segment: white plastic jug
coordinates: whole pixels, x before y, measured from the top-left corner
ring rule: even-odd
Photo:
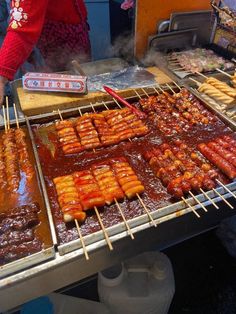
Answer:
[[[171,263],[169,259],[165,254],[158,252],[146,252],[126,261],[121,264],[108,269],[99,273],[98,276],[98,292],[101,302],[105,304],[113,314],[147,314],[163,314],[167,314],[175,291],[175,287],[173,271]]]

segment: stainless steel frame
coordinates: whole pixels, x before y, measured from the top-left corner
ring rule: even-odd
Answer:
[[[84,256],[80,240],[73,241],[67,245],[62,245],[58,247],[60,252],[56,253],[56,258],[7,277],[0,280],[0,311],[5,311],[13,308],[31,299],[51,292],[87,277],[103,269],[141,252],[145,250],[156,249],[162,249],[190,237],[215,227],[223,218],[233,215],[235,211],[226,207],[219,196],[212,191],[207,194],[221,207],[219,210],[215,209],[205,197],[201,194],[196,197],[207,207],[208,211],[206,214],[192,198],[187,199],[191,203],[201,216],[200,220],[192,213],[191,209],[186,207],[182,201],[151,212],[152,217],[157,224],[157,228],[154,228],[146,215],[139,216],[129,221],[130,226],[136,238],[133,241],[128,237],[123,222],[107,229],[111,241],[114,246],[113,252],[108,250],[105,240],[100,231],[84,238],[90,258],[87,262]],[[32,117],[27,120],[28,127],[38,121],[52,121],[59,116],[55,113]],[[236,201],[229,192],[222,187],[218,187],[217,190],[226,200],[230,200],[230,203],[236,206]],[[46,193],[45,186],[35,145],[33,144],[36,155],[36,159],[42,185],[43,192]],[[76,109],[61,111],[65,117],[69,117],[79,113]],[[227,185],[230,191],[235,193],[236,189],[236,181]],[[236,126],[231,123],[232,122],[219,115],[234,131],[236,130]],[[144,90],[147,93],[154,93],[151,87],[139,92],[140,96],[145,96]],[[48,201],[45,193],[47,208],[51,222],[53,223]],[[91,106],[85,106],[79,109],[83,111],[91,110]],[[136,93],[129,100],[137,100]],[[103,104],[94,104],[94,108],[103,106]],[[105,103],[109,106],[114,105],[113,101]],[[214,108],[207,107],[218,115]],[[29,135],[32,136],[31,130]]]

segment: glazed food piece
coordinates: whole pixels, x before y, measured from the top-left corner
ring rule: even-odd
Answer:
[[[110,205],[115,201],[123,200],[126,195],[130,199],[140,194],[144,191],[144,187],[125,158],[117,158],[113,159],[109,159],[102,163],[94,164],[88,169],[75,172],[70,175],[59,177],[53,179],[56,188],[58,200],[65,222],[69,222],[75,219],[79,219],[79,222],[83,222],[86,217],[86,211],[89,210],[106,205]]]
[[[135,135],[132,129],[129,124],[125,121],[122,115],[122,110],[117,109],[115,110],[108,110],[103,112],[103,114],[109,126],[115,134],[119,137],[120,141],[126,140],[135,137]]]
[[[206,79],[205,82],[213,86],[219,90],[223,93],[224,93],[233,98],[236,98],[236,89],[235,89],[231,87],[227,84],[215,78],[211,77],[210,77]]]
[[[4,158],[5,167],[7,182],[9,190],[13,192],[17,191],[20,181],[20,176],[18,158],[18,154],[15,139],[15,134],[14,129],[10,129],[8,132],[4,133],[3,137],[3,142],[4,150],[3,154]]]
[[[98,114],[94,114],[93,117],[94,124],[98,133],[102,145],[107,146],[117,144],[120,142],[120,139],[118,135],[111,129],[104,116],[101,112],[101,114],[96,113]]]
[[[86,214],[82,211],[83,209],[81,205],[79,195],[75,185],[75,183],[72,175],[68,175],[66,176],[58,177],[53,180],[54,183],[56,188],[58,198],[58,202],[60,206],[60,208],[63,214],[63,218],[65,222],[67,222],[74,221],[76,218],[79,222],[83,222],[86,218]]]
[[[214,164],[226,175],[231,179],[235,179],[236,177],[236,142],[232,136],[223,136],[223,137],[215,139],[214,141],[199,144],[198,147],[200,151],[208,160]]]
[[[40,209],[38,203],[33,203],[30,205],[26,205],[11,209],[5,212],[0,212],[0,265],[1,265],[32,254],[38,252],[42,249],[43,244],[37,237],[35,233],[35,228],[39,225],[40,221],[38,215]]]
[[[132,138],[136,136],[139,137],[147,134],[149,130],[143,121],[141,120],[128,109],[118,109],[114,110],[107,110],[100,113],[87,113],[83,115],[74,123],[70,120],[56,121],[55,126],[59,140],[59,142],[64,154],[69,154],[78,153],[84,150],[97,149],[95,148],[104,147],[120,143],[122,141]]]
[[[129,164],[125,158],[116,158],[118,159],[113,159],[111,162],[112,168],[121,187],[126,196],[130,199],[136,197],[136,194],[140,194],[144,192],[144,187]]]
[[[202,189],[209,190],[216,186],[215,180],[219,175],[212,169],[211,165],[204,160],[200,155],[189,148],[185,143],[180,140],[175,140],[172,144],[164,143],[155,148],[152,149],[144,154],[144,158],[148,162],[158,178],[162,181],[163,185],[167,187],[167,191],[176,198],[178,199],[182,197],[190,191],[194,191],[198,192]]]
[[[92,115],[90,114],[84,114],[83,116],[78,119],[76,125],[76,129],[80,139],[81,145],[86,149],[94,149],[100,147],[101,145],[98,135],[97,130],[96,130],[94,125],[93,124]]]
[[[137,115],[132,112],[129,108],[127,108],[121,110],[121,114],[124,120],[131,128],[133,132],[137,137],[146,135],[149,131],[147,126],[145,125],[141,119],[139,119]]]
[[[165,92],[156,96],[152,96],[143,99],[139,101],[140,104],[144,111],[147,113],[150,120],[153,121],[154,126],[166,135],[170,135],[179,134],[186,132],[193,126],[198,124],[206,125],[211,124],[214,120],[213,116],[207,111],[193,95],[186,90],[187,89],[182,88],[180,92],[173,95],[171,95],[167,92]]]
[[[78,138],[73,125],[72,121],[67,120],[63,120],[55,123],[55,128],[56,128],[59,141],[61,147],[65,155],[70,154],[78,153],[84,150]]]
[[[0,141],[0,188],[4,188],[6,185],[7,184],[6,179],[6,175],[4,159],[4,150],[3,145]]]
[[[34,174],[34,170],[32,165],[31,165],[27,148],[26,139],[26,135],[23,129],[19,128],[15,130],[15,138],[18,155],[19,161],[18,159],[19,165],[21,170],[25,172],[26,176],[30,179],[32,178]]]
[[[111,166],[108,164],[99,164],[101,165],[96,165],[92,166],[92,171],[95,178],[98,183],[100,189],[102,193],[106,203],[108,205],[112,204],[115,200],[121,200],[124,198],[124,194],[121,188],[115,175],[112,170]]]
[[[103,195],[95,178],[90,170],[84,170],[86,171],[81,171],[73,173],[73,177],[77,192],[78,192],[79,197],[83,210],[87,210],[92,209],[95,207],[100,207],[105,205],[105,200]]]
[[[230,96],[224,92],[212,85],[207,83],[202,83],[198,89],[199,92],[204,93],[218,101],[219,101],[227,105],[230,105],[235,104],[236,101],[234,97]]]

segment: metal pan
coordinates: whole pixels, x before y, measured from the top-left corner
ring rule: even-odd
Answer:
[[[48,223],[47,214],[51,214],[46,211],[43,193],[37,171],[35,165],[36,163],[30,139],[29,134],[28,134],[26,139],[30,156],[30,158],[35,170],[35,175],[33,179],[29,185],[33,187],[27,192],[25,188],[11,201],[11,195],[8,194],[7,202],[4,206],[8,208],[29,204],[34,201],[40,204],[40,208],[39,217],[41,224],[35,228],[35,229],[43,244],[43,249],[36,253],[31,254],[23,258],[16,259],[15,261],[7,263],[0,267],[0,278],[4,277],[23,270],[32,266],[40,263],[46,261],[55,257],[55,251],[54,247],[55,241],[55,237],[53,237],[53,225]],[[28,131],[25,119],[19,119],[20,126],[24,128],[25,132],[28,133]],[[16,122],[14,121],[10,121],[10,126],[15,128]],[[0,125],[0,130],[4,129],[4,125]]]
[[[182,201],[169,205],[163,208],[159,208],[151,213],[154,221],[170,215],[175,216],[176,212],[183,209],[185,214],[191,212]],[[88,251],[92,250],[106,244],[102,231],[99,231],[82,237]],[[128,221],[129,225],[133,233],[140,229],[149,228],[152,224],[146,214],[142,215],[129,220]],[[124,223],[119,223],[106,229],[110,239],[117,240],[128,235],[128,233],[125,227]],[[35,116],[28,118],[29,128],[30,128],[35,124],[49,123],[58,119],[58,113],[53,113],[49,114],[46,114]],[[68,253],[76,249],[81,249],[82,247],[82,241],[78,239],[67,243],[58,245],[58,250],[61,255]],[[78,116],[78,111],[74,109],[61,110],[64,118],[68,118]],[[226,119],[226,120],[210,107],[206,103],[206,106],[219,116],[232,130],[236,131],[236,126]],[[208,206],[209,202],[202,193],[196,196],[197,198],[202,204]],[[229,198],[230,196],[225,189],[219,186],[216,190],[226,198]],[[220,198],[212,190],[209,195],[215,202],[219,202]],[[92,106],[85,106],[80,108],[82,112],[92,112]],[[236,182],[232,182],[226,186],[232,191],[236,191]],[[189,203],[195,208],[199,209],[201,205],[194,205],[196,204],[193,198],[188,198]],[[104,104],[98,103],[94,104],[94,108],[104,108]],[[137,101],[138,98],[135,96],[126,98],[131,101]],[[105,103],[108,107],[110,106],[114,107],[114,102],[107,102]],[[46,192],[46,187],[43,176],[41,178],[44,189]],[[38,163],[39,171],[42,175],[42,171],[40,163]],[[145,87],[146,92],[150,90]],[[82,249],[80,253],[83,254]],[[166,87],[162,88],[166,90]],[[143,95],[145,95],[142,91]]]

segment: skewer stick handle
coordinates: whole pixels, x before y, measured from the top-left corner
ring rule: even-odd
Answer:
[[[9,110],[9,101],[7,95],[6,97],[6,108],[7,122],[7,127],[8,131],[10,129],[10,125]]]
[[[181,87],[174,81],[172,81],[179,89],[181,92]]]
[[[190,77],[189,79],[196,83],[198,86],[198,87],[201,86],[201,83]]]
[[[189,193],[198,204],[202,207],[205,212],[209,212],[208,211],[204,205],[196,198],[198,197],[195,197],[195,196],[190,190]]]
[[[213,190],[226,204],[232,209],[234,209],[234,207],[220,194],[214,187]]]
[[[61,113],[59,109],[58,108],[58,113],[61,120],[62,122],[63,120],[63,118]]]
[[[229,188],[225,186],[222,182],[217,179],[215,180],[228,192],[236,199],[236,195],[231,191],[228,189]]]
[[[166,85],[169,89],[170,89],[173,94],[176,94],[174,90],[172,88],[167,82]]]
[[[7,124],[6,117],[5,106],[4,105],[2,106],[3,112],[4,123],[5,133],[7,132]]]
[[[133,90],[135,93],[139,98],[140,99],[142,99],[138,92],[134,89]]]
[[[97,216],[99,223],[103,231],[104,235],[105,238],[107,243],[110,250],[113,250],[113,247],[110,240],[106,230],[103,224],[102,220],[98,211],[97,207],[94,207],[95,212]]]
[[[136,193],[136,195],[138,198],[145,211],[153,225],[155,226],[153,227],[157,227],[157,225],[150,213],[143,201],[141,197],[140,197],[138,193]]]
[[[200,218],[200,216],[196,211],[191,205],[192,204],[189,204],[187,200],[183,197],[181,198],[184,202],[193,212],[197,217],[198,218]]]
[[[15,103],[13,103],[15,117],[16,121],[17,129],[19,129],[19,122],[17,112]]]
[[[103,100],[102,104],[103,102],[104,107],[108,110],[111,110],[109,108]]]
[[[222,70],[218,68],[216,68],[217,71],[223,74],[232,79],[233,77],[233,76]]]
[[[132,240],[134,239],[134,236],[129,226],[129,224],[128,224],[126,219],[120,206],[117,200],[115,198],[115,202],[117,207],[118,208],[122,218],[124,222],[128,232]]]
[[[80,238],[84,253],[86,260],[89,260],[89,258],[86,247],[84,241],[80,228],[79,224],[77,219],[75,219],[75,222],[78,233]]]
[[[196,71],[195,73],[205,78],[206,80],[207,78],[207,76],[200,72]]]
[[[218,205],[216,205],[216,204],[207,194],[201,187],[200,190],[204,195],[212,204],[216,209],[219,209]]]

